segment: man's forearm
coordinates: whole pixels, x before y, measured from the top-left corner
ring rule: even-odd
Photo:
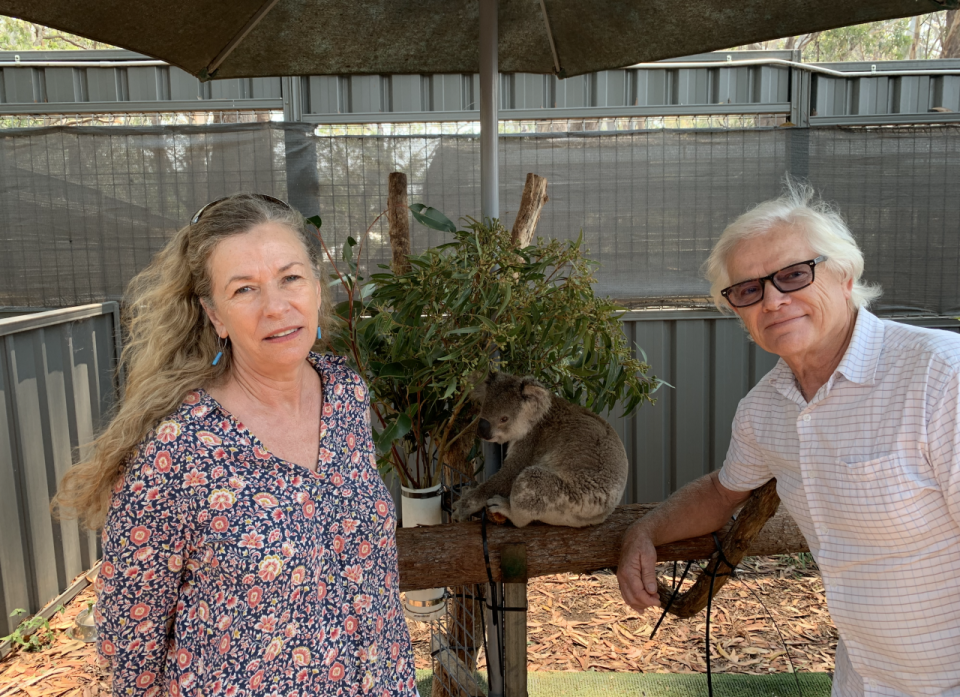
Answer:
[[[661,545],[710,533],[719,529],[727,522],[735,509],[749,496],[749,492],[732,492],[722,487],[717,480],[717,473],[713,472],[686,485],[670,497],[662,504],[641,519],[637,525],[642,527],[655,545]]]

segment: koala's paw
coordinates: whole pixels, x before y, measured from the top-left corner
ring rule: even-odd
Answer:
[[[501,525],[505,523],[509,520],[508,514],[510,509],[508,499],[502,496],[497,495],[489,499],[486,503],[488,516],[490,520],[496,524]]]
[[[469,519],[472,515],[480,510],[483,506],[483,501],[477,501],[475,497],[470,495],[474,492],[472,491],[465,493],[461,499],[454,504],[452,512],[452,517],[454,521],[461,522]]]

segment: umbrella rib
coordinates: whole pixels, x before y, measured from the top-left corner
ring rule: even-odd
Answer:
[[[280,0],[268,0],[250,19],[247,23],[227,45],[220,51],[207,68],[207,73],[211,78],[218,68],[235,49],[257,25]]]
[[[553,57],[556,72],[558,75],[561,71],[560,65],[550,22],[547,13],[544,0],[540,0],[540,5],[545,23],[548,38]]]

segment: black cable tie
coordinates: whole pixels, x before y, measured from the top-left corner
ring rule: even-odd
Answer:
[[[651,633],[650,640],[654,637],[665,617],[679,593],[680,588],[693,562],[691,559],[687,564],[680,578],[679,582],[676,583],[672,594],[663,610],[661,615]]]
[[[717,561],[725,564],[731,571],[727,574],[717,574],[720,575],[734,575],[734,571],[736,568],[736,564],[731,563],[725,556],[720,542],[716,532],[711,533],[717,549]]]
[[[705,633],[705,646],[707,675],[708,697],[713,697],[712,680],[710,653],[710,622],[715,578],[716,580],[716,568],[714,568],[710,581],[710,585],[707,604],[707,611]],[[714,533],[714,538],[719,548],[719,541]]]
[[[784,638],[772,614],[758,593],[751,586],[747,584],[745,579],[741,579],[744,585],[756,598],[770,618],[778,634],[786,656],[790,664],[795,680],[795,682],[799,697],[803,697],[803,695],[798,676],[797,671]]]
[[[497,634],[498,644],[499,672],[502,679],[505,675],[505,653],[503,628],[500,622],[500,617],[502,598],[498,601],[497,596],[497,588],[493,579],[489,556],[489,549],[486,526],[487,521],[486,506],[481,511],[481,529],[482,543],[486,572],[488,577],[492,604],[490,607],[494,625],[494,630]]]

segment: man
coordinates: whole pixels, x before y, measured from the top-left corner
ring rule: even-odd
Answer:
[[[732,308],[758,346],[781,357],[776,367],[741,401],[733,425],[731,445],[722,469],[692,482],[627,530],[617,577],[625,601],[638,611],[658,605],[654,546],[719,530],[750,492],[775,476],[783,503],[804,534],[823,575],[829,609],[840,635],[832,695],[960,695],[960,335],[879,320],[865,308],[880,292],[861,282],[863,256],[840,216],[821,203],[813,203],[810,188],[791,184],[783,197],[757,206],[726,228],[705,266],[715,302],[723,309]]]

